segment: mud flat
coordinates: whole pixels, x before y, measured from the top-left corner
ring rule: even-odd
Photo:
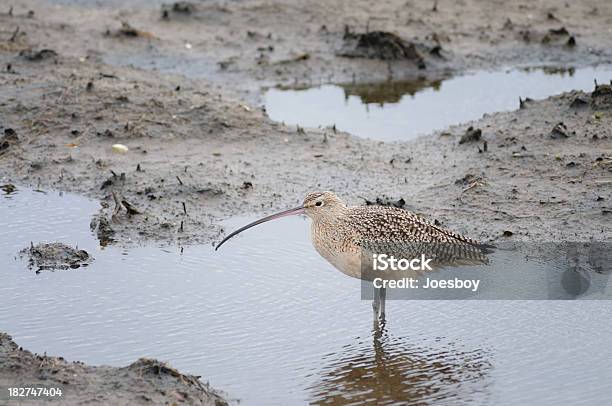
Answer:
[[[3,136],[0,166],[2,183],[78,192],[101,200],[101,212],[91,222],[102,243],[132,244],[150,240],[183,244],[216,241],[222,233],[220,220],[233,215],[266,212],[296,205],[309,190],[330,189],[356,205],[383,195],[406,201],[406,206],[445,225],[486,241],[505,237],[545,241],[568,239],[609,239],[611,140],[612,116],[607,84],[592,94],[571,92],[540,101],[527,101],[517,111],[495,114],[410,142],[380,143],[327,129],[298,129],[273,122],[260,110],[218,93],[205,82],[53,55],[36,61],[11,53],[1,53],[0,62],[12,68],[1,73],[0,113]],[[114,153],[113,144],[127,145],[128,153]]]
[[[27,0],[14,3],[11,21],[6,20],[5,37],[10,37],[16,26],[38,47],[53,49],[63,55],[88,58],[205,78],[221,88],[223,93],[234,93],[249,101],[261,101],[260,86],[293,85],[310,85],[325,82],[367,82],[391,79],[406,79],[424,76],[430,78],[466,70],[535,63],[590,65],[612,60],[609,28],[612,24],[612,5],[604,0],[592,0],[576,3],[552,0],[538,2],[440,1],[395,0],[378,3],[344,0],[332,4],[323,0],[269,2],[260,0],[246,2],[210,1],[110,1],[66,0],[60,1]],[[13,3],[5,1],[5,13]]]
[[[141,359],[123,368],[100,366],[89,366],[79,362],[69,362],[60,357],[34,354],[18,346],[9,335],[0,332],[0,387],[4,390],[10,387],[35,387],[58,388],[62,391],[61,397],[47,398],[53,404],[71,405],[90,404],[102,405],[113,404],[182,404],[219,406],[228,404],[221,394],[214,390],[194,376],[182,374],[167,364],[151,359]],[[0,400],[8,400],[4,392]]]
[[[308,191],[330,188],[354,205],[383,196],[407,201],[406,207],[483,241],[510,237],[537,240],[611,238],[608,216],[610,211],[611,107],[604,85],[597,94],[567,93],[542,101],[517,103],[517,111],[493,114],[411,142],[382,143],[358,138],[331,128],[304,130],[269,120],[262,108],[238,98],[237,94],[259,94],[265,81],[282,84],[275,70],[287,69],[291,77],[304,70],[307,81],[324,80],[315,67],[347,66],[374,74],[382,67],[401,68],[402,73],[434,76],[444,63],[454,70],[496,65],[500,60],[515,63],[552,60],[562,64],[610,62],[607,31],[610,3],[594,1],[586,5],[560,5],[553,1],[538,5],[492,5],[469,2],[465,8],[441,2],[415,4],[372,10],[366,3],[352,4],[338,21],[331,21],[325,1],[309,5],[254,3],[169,3],[165,5],[135,2],[117,7],[95,7],[86,2],[53,4],[42,1],[27,1],[1,12],[0,93],[0,178],[3,184],[19,184],[77,192],[101,200],[100,214],[91,222],[102,243],[132,244],[152,240],[164,243],[207,243],[217,240],[223,232],[218,220],[234,215],[266,212],[296,205]],[[154,51],[153,56],[178,58],[173,49],[189,50],[213,59],[213,73],[202,80],[101,62]],[[268,40],[276,55],[293,49],[310,56],[274,64],[249,58]],[[436,32],[436,42],[454,51],[443,58],[422,51],[436,47],[414,43]],[[217,64],[230,50],[239,56],[229,69]],[[459,143],[470,126],[481,136],[473,142]],[[128,153],[115,152],[115,143],[128,146]]]

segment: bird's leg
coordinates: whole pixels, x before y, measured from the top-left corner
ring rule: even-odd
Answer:
[[[386,289],[387,288],[383,287],[379,289],[380,291],[379,295],[380,305],[378,317],[380,321],[384,323],[385,319],[385,315],[386,295]]]
[[[386,292],[386,288],[374,288],[374,299],[372,305],[373,309],[374,323],[375,327],[379,325],[379,323],[384,323],[385,319],[385,314]]]
[[[375,328],[378,324],[380,308],[380,289],[378,288],[374,288],[374,298],[372,304],[373,312],[373,316]]]

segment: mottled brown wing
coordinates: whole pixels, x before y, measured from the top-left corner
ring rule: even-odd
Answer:
[[[366,206],[354,208],[349,216],[352,225],[359,237],[356,243],[363,250],[363,254],[369,257],[373,254],[383,254],[392,255],[397,258],[411,259],[424,255],[428,258],[432,258],[432,263],[437,268],[449,266],[484,264],[488,262],[487,255],[487,246],[461,235],[438,227],[428,222],[415,214],[405,210],[389,207]]]

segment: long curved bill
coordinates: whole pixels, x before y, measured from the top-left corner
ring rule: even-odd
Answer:
[[[253,222],[233,232],[228,235],[216,246],[215,251],[219,249],[225,242],[233,237],[238,234],[248,229],[263,223],[280,218],[293,215],[301,214],[305,213],[303,205],[295,208],[280,212],[263,218]]]

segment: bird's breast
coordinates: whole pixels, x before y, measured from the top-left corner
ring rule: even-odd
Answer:
[[[349,276],[360,278],[361,272],[361,251],[350,235],[337,227],[313,222],[311,229],[311,236],[313,244],[317,252],[337,269]]]

